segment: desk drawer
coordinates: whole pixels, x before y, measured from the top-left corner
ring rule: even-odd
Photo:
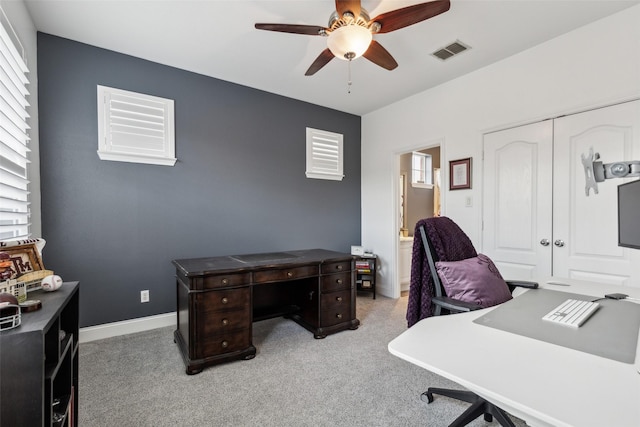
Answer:
[[[245,350],[251,346],[251,328],[249,328],[244,330],[236,331],[232,333],[212,336],[204,336],[202,337],[196,353],[201,353],[196,355],[197,359],[210,357],[226,353]]]
[[[326,327],[351,320],[351,291],[347,290],[321,295],[321,308],[320,321],[321,327]]]
[[[250,273],[245,273],[243,274],[211,275],[191,279],[194,283],[194,289],[212,289],[236,286],[248,285],[250,282]]]
[[[228,334],[234,331],[247,328],[251,326],[251,318],[252,314],[249,305],[242,307],[242,309],[233,311],[216,311],[203,313],[202,326],[202,332],[205,337],[215,335]]]
[[[254,272],[254,283],[266,283],[270,282],[292,280],[316,276],[318,275],[318,266],[314,265],[310,265],[308,266],[294,267],[286,269],[280,269],[266,270]]]
[[[324,293],[332,292],[345,289],[351,289],[351,272],[347,272],[345,273],[326,275],[321,277],[321,292]]]
[[[322,264],[321,269],[321,274],[328,274],[344,272],[351,271],[352,269],[352,260],[344,260],[346,261],[332,262]]]
[[[221,311],[250,310],[251,294],[251,289],[247,287],[243,288],[203,292],[196,295],[197,313],[206,317],[210,312]]]

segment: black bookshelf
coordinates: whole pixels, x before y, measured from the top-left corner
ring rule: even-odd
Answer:
[[[37,311],[22,313],[21,326],[0,332],[0,370],[2,377],[0,384],[0,426],[34,426],[73,427],[77,426],[78,404],[78,346],[79,324],[79,290],[78,282],[66,282],[55,292],[36,291],[28,295],[30,299],[41,300],[42,308]]]
[[[358,292],[368,292],[373,294],[373,299],[376,299],[376,271],[377,257],[374,255],[370,256],[360,256],[355,258],[356,284]]]

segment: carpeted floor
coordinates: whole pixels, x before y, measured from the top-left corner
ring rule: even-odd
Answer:
[[[379,296],[375,301],[365,294],[357,298],[357,316],[362,323],[358,330],[341,332],[321,340],[314,339],[312,334],[292,321],[281,318],[254,323],[253,340],[258,352],[254,359],[238,361],[207,368],[200,374],[188,376],[177,347],[173,341],[173,328],[165,328],[81,344],[79,364],[79,425],[84,427],[117,426],[418,426],[438,427],[447,425],[469,405],[437,395],[435,401],[428,405],[419,396],[428,386],[460,388],[445,379],[393,356],[387,350],[387,343],[406,329],[405,314],[407,298],[391,299]],[[480,419],[469,425],[474,426],[498,425]],[[517,426],[526,425],[517,419]]]

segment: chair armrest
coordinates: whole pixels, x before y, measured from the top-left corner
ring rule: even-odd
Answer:
[[[538,287],[538,283],[536,282],[529,281],[511,280],[507,280],[506,282],[508,286],[512,287],[519,287],[531,289],[537,289]]]
[[[468,312],[476,310],[483,308],[476,304],[458,300],[443,296],[437,296],[432,298],[432,302],[437,305],[448,310],[458,312]]]

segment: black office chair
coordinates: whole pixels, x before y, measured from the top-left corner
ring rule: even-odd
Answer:
[[[412,257],[411,280],[407,317],[409,327],[418,321],[428,316],[468,312],[500,303],[511,298],[511,293],[516,287],[537,288],[537,283],[524,281],[503,281],[498,271],[488,258],[476,252],[468,236],[448,217],[436,217],[421,220],[416,224]],[[428,403],[433,403],[433,393],[471,403],[470,407],[451,423],[449,427],[458,427],[466,425],[483,414],[486,422],[492,422],[494,417],[504,427],[515,427],[506,412],[470,391],[446,389],[431,387],[421,395],[427,397]],[[452,269],[464,265],[473,269],[480,268],[476,283],[464,283],[462,293],[458,292],[456,296],[466,293],[462,300],[447,296],[447,286],[453,294],[460,283],[452,283],[456,278],[456,274],[450,274]],[[448,276],[441,279],[438,273],[438,265],[442,274]],[[469,290],[471,294],[477,291],[476,295],[469,297]],[[474,274],[466,270],[465,274]],[[470,285],[477,288],[470,290]],[[440,260],[446,262],[437,264]]]

